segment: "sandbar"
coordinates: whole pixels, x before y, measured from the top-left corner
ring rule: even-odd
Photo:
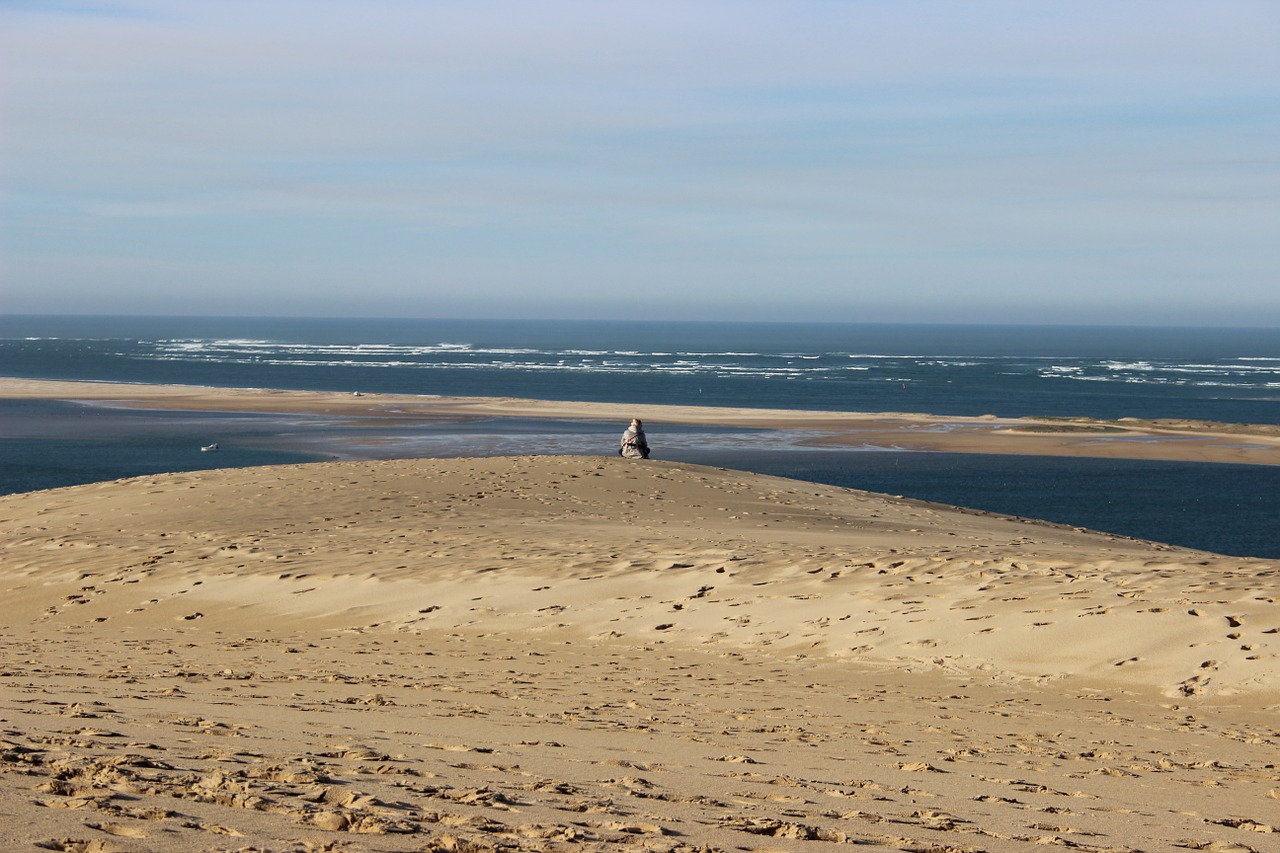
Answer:
[[[814,445],[972,453],[1063,456],[1280,465],[1280,425],[1222,423],[1176,419],[1107,421],[1088,418],[1021,418],[942,416],[920,413],[863,413],[711,407],[645,405],[478,397],[447,397],[85,382],[0,378],[0,398],[90,401],[128,407],[196,411],[317,414],[402,423],[437,423],[482,418],[507,418],[605,421],[623,423],[640,416],[654,430],[664,423],[746,428],[802,433],[802,442]]]

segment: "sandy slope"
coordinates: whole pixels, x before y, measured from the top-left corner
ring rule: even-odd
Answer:
[[[612,458],[526,457],[319,464],[166,475],[0,498],[0,579],[4,614],[0,849],[136,850],[719,849],[1023,850],[1050,844],[1092,850],[1280,850],[1280,611],[1275,562],[1230,558],[1031,522],[719,469]]]

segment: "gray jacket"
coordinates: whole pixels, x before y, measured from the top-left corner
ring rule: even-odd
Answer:
[[[642,428],[630,427],[623,433],[620,446],[620,455],[629,458],[647,458],[649,451],[645,434]]]

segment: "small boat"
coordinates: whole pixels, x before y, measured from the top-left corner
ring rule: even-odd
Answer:
[[[202,452],[215,452],[219,450],[219,444],[215,442],[209,445],[200,447]]]

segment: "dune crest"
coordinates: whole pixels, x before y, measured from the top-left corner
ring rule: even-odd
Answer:
[[[397,632],[478,628],[493,632],[566,631],[627,641],[725,645],[918,668],[976,669],[1013,678],[1112,678],[1122,667],[1124,682],[1176,695],[1277,689],[1276,594],[1277,568],[1269,562],[1217,556],[1114,536],[812,484],[690,465],[572,456],[317,464],[149,477],[4,499],[7,578],[93,587],[82,595],[69,594],[38,619],[111,634],[121,627],[200,613],[203,624],[237,628],[256,619]],[[134,602],[141,590],[156,601]]]

